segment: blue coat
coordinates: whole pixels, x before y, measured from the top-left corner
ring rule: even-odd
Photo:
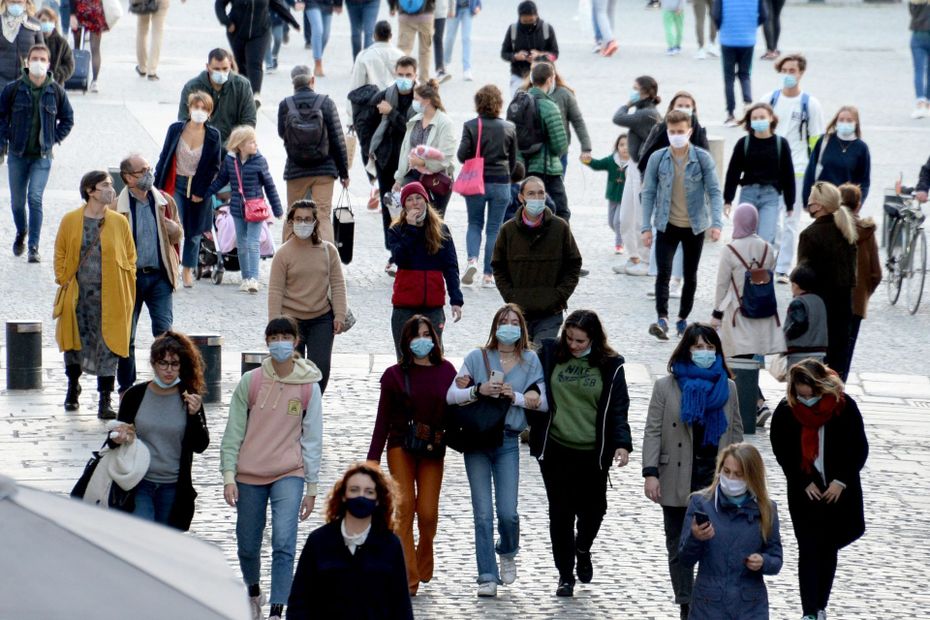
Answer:
[[[688,153],[688,161],[685,168],[684,186],[686,197],[688,215],[693,233],[698,234],[709,228],[723,229],[722,217],[723,197],[717,177],[716,166],[710,154],[703,149],[691,146]],[[641,196],[641,205],[643,216],[641,232],[649,231],[654,226],[657,230],[665,232],[670,212],[674,171],[670,147],[666,147],[655,152],[650,156],[644,177]],[[710,207],[708,212],[707,201]]]
[[[763,0],[717,0],[712,4],[711,16],[719,32],[719,39],[721,46],[736,47],[754,47],[756,40],[756,30],[767,20],[767,10]]]
[[[679,548],[679,560],[686,565],[699,564],[692,595],[689,620],[767,620],[769,616],[769,603],[763,575],[776,575],[782,567],[782,549],[776,503],[772,502],[773,514],[772,530],[768,540],[763,540],[760,528],[760,513],[755,498],[750,498],[740,507],[721,499],[718,492],[718,498],[708,498],[698,493],[691,497],[683,525]],[[695,510],[707,513],[716,535],[708,541],[699,541],[691,535],[691,525]],[[744,564],[745,558],[756,552],[763,556],[763,565],[760,571],[751,571]]]
[[[199,208],[182,208],[180,213],[185,234],[192,236],[201,234],[211,229],[212,221],[212,209],[208,208],[210,195],[208,190],[219,170],[223,154],[219,131],[214,127],[207,125],[200,160],[191,184],[190,194],[204,199]],[[179,121],[170,125],[155,170],[155,187],[173,194],[174,186],[175,155],[186,121]],[[171,187],[166,187],[170,182]]]
[[[243,190],[241,193],[235,165],[237,154],[231,153],[226,156],[221,165],[219,173],[206,192],[209,196],[216,193],[229,183],[231,189],[230,212],[234,217],[243,218],[243,192],[246,199],[259,198],[265,194],[275,217],[281,217],[284,213],[277,190],[270,172],[266,159],[259,153],[252,156],[243,164],[239,163],[239,171],[242,178]]]
[[[0,153],[9,153],[21,158],[26,151],[32,126],[33,110],[31,83],[24,70],[23,78],[7,83],[0,94]],[[51,158],[53,146],[66,138],[69,134],[74,124],[72,107],[64,90],[61,86],[49,78],[41,95],[39,145],[42,158]]]

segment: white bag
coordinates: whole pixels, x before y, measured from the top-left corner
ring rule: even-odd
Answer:
[[[779,354],[769,358],[771,361],[767,363],[769,372],[773,378],[780,382],[785,382],[787,375],[787,358],[785,354]]]
[[[123,14],[123,11],[120,0],[101,0],[102,5],[108,29],[112,30]]]

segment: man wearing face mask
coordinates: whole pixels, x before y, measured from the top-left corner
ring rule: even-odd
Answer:
[[[152,323],[152,335],[157,336],[171,329],[173,320],[172,296],[176,287],[179,264],[177,246],[182,238],[176,203],[171,195],[154,188],[154,174],[148,162],[141,155],[130,155],[120,163],[120,174],[125,186],[117,198],[116,211],[127,217],[137,251],[136,270],[136,295],[132,321],[128,356],[120,359],[117,374],[120,394],[131,387],[136,379],[134,344],[138,320],[143,304],[147,307]]]
[[[519,20],[508,28],[501,49],[501,58],[511,64],[510,88],[512,97],[529,75],[531,70],[531,63],[536,60],[557,61],[559,49],[554,30],[550,25],[539,18],[535,1],[525,0],[518,5]]]
[[[178,114],[178,121],[187,121],[190,117],[188,101],[189,94],[194,91],[201,91],[210,94],[214,104],[210,125],[218,129],[221,137],[221,144],[225,144],[233,128],[242,125],[256,126],[256,109],[252,89],[248,80],[234,70],[233,58],[230,52],[221,48],[214,48],[209,54],[206,69],[197,76],[186,83],[181,92]]]
[[[650,158],[644,177],[641,201],[643,218],[641,231],[643,246],[651,247],[653,240],[652,227],[656,229],[656,255],[658,270],[655,286],[657,321],[650,326],[649,333],[661,340],[668,340],[668,311],[669,285],[674,255],[678,247],[682,246],[684,280],[676,329],[680,337],[687,327],[687,319],[692,309],[697,285],[697,271],[704,243],[705,231],[710,230],[710,238],[714,241],[719,240],[722,227],[723,200],[713,158],[707,151],[689,144],[693,125],[691,116],[673,109],[666,117],[670,146],[655,152]]]
[[[16,257],[23,254],[28,236],[28,262],[33,263],[41,262],[38,249],[43,218],[43,195],[51,170],[53,146],[68,136],[73,126],[73,112],[65,91],[53,78],[49,72],[50,51],[45,45],[34,45],[28,54],[28,68],[23,70],[20,79],[7,84],[0,94],[0,164],[5,154],[9,156],[9,178],[12,211],[16,230],[13,252]]]

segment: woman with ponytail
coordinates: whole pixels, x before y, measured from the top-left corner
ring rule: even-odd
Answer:
[[[855,401],[844,391],[844,384],[836,373],[814,359],[806,359],[790,368],[787,396],[776,409],[771,422],[770,437],[774,454],[786,477],[789,510],[798,544],[798,569],[803,620],[824,620],[836,570],[838,550],[858,539],[865,531],[863,500],[860,473],[867,459],[869,449],[862,418]]]
[[[856,284],[857,254],[857,242],[858,236],[854,214],[846,207],[841,205],[841,194],[837,187],[830,183],[819,181],[813,184],[806,208],[815,219],[800,235],[798,250],[798,263],[807,263],[816,275],[816,286],[811,292],[820,296],[826,306],[828,319],[828,348],[825,361],[844,381],[848,372],[848,353],[850,329],[852,317],[852,291]]]

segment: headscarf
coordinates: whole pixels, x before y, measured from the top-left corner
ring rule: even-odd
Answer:
[[[723,365],[723,357],[718,354],[711,368],[703,369],[690,362],[677,362],[673,364],[672,370],[681,390],[682,395],[680,407],[682,423],[691,425],[698,423],[704,427],[704,445],[715,446],[719,444],[720,438],[727,429],[728,424],[724,408],[730,396],[728,377]]]
[[[756,234],[758,227],[758,223],[759,217],[757,208],[753,205],[749,203],[742,203],[734,210],[733,221],[733,231],[732,235],[733,239],[738,239],[747,237]]]

